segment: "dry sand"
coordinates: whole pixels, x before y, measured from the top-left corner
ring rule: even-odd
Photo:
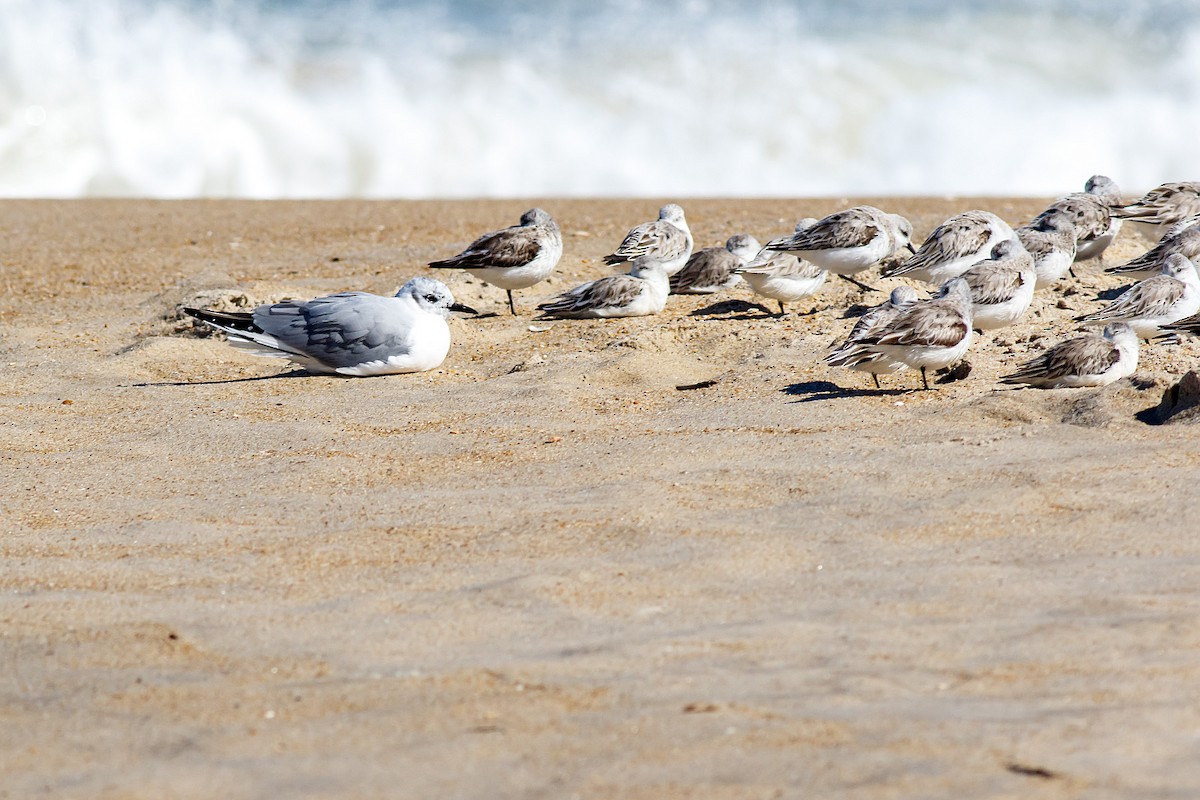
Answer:
[[[654,216],[656,201],[540,201],[562,223],[568,251],[554,283],[517,293],[524,316],[453,320],[454,346],[439,371],[360,380],[286,375],[287,367],[184,332],[175,310],[184,301],[247,303],[358,288],[386,293],[483,231],[509,224],[532,202],[8,202],[0,204],[0,357],[3,421],[0,431],[0,798],[524,797],[1191,798],[1200,796],[1200,544],[1195,513],[1200,474],[1200,425],[1147,426],[1135,417],[1200,360],[1200,343],[1144,345],[1138,379],[1101,390],[1002,390],[995,377],[1074,329],[1069,317],[1100,306],[1095,293],[1120,285],[1093,264],[1039,300],[1027,322],[978,342],[969,378],[926,392],[867,391],[870,376],[824,367],[818,357],[853,323],[842,312],[865,297],[839,280],[783,320],[764,317],[748,293],[672,299],[661,317],[530,324],[535,301],[608,270],[598,261],[631,225]],[[847,204],[848,200],[692,201],[685,204],[700,246],[745,230],[764,239]],[[920,237],[950,213],[982,206],[1020,223],[1044,200],[876,200],[911,217]],[[505,312],[503,291],[451,274],[456,297],[485,311]],[[1147,243],[1127,228],[1109,261],[1138,254]],[[912,374],[884,380],[890,390],[920,386]],[[675,389],[715,378],[710,389]]]

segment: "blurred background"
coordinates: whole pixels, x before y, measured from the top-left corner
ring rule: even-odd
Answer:
[[[1200,180],[1200,0],[889,0],[744,0],[735,4],[691,0],[516,0],[344,0],[0,0],[0,197],[138,196],[177,197],[838,196],[853,194],[1053,195],[1080,189],[1088,175],[1102,171],[1133,193],[1169,180]]]

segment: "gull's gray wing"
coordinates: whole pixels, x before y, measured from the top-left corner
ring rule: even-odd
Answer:
[[[253,313],[253,320],[263,331],[276,339],[282,348],[307,356],[333,368],[348,367],[407,353],[412,347],[412,323],[396,311],[393,299],[361,292],[337,293],[305,302],[286,302],[258,308]]]

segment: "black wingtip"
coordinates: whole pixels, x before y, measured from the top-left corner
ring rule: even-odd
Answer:
[[[204,309],[198,309],[191,307],[181,307],[184,313],[200,321],[218,328],[252,332],[261,332],[260,328],[253,322],[252,314],[243,312],[220,312]]]

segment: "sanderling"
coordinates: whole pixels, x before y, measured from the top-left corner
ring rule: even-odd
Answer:
[[[1149,226],[1155,236],[1161,237],[1169,226],[1186,218],[1200,215],[1200,182],[1173,182],[1160,185],[1133,203],[1121,206],[1119,202],[1114,204],[1113,213],[1122,218]]]
[[[616,250],[604,258],[605,263],[611,265],[631,264],[645,255],[659,262],[668,275],[672,275],[682,269],[690,257],[693,247],[693,237],[684,215],[682,207],[676,204],[669,204],[661,208],[657,220],[639,225],[629,231]]]
[[[1113,322],[1105,327],[1102,334],[1092,333],[1060,342],[1034,358],[1020,365],[1016,371],[1001,378],[1002,382],[1010,384],[1026,384],[1040,388],[1067,388],[1105,386],[1130,375],[1137,369],[1139,344],[1137,335],[1129,325],[1123,322]]]
[[[1179,230],[1170,231],[1149,251],[1123,264],[1108,268],[1107,272],[1131,278],[1143,278],[1152,276],[1162,271],[1162,266],[1171,254],[1177,253],[1189,260],[1200,259],[1200,219],[1193,220],[1190,218],[1173,227]]]
[[[973,339],[971,290],[966,280],[955,278],[944,283],[935,299],[914,303],[880,328],[866,336],[852,349],[881,354],[920,370],[924,387],[928,389],[926,370],[948,367],[962,360]]]
[[[548,277],[558,263],[563,253],[563,242],[559,227],[548,213],[535,207],[522,214],[519,225],[485,234],[476,240],[460,254],[452,258],[429,263],[432,268],[462,269],[488,283],[506,290],[511,314],[516,315],[512,291],[532,286]]]
[[[1031,225],[1018,228],[1015,232],[1020,243],[1032,257],[1036,275],[1036,289],[1052,285],[1061,279],[1071,268],[1077,253],[1077,231],[1070,217],[1061,212],[1056,213],[1044,212]]]
[[[904,217],[869,206],[859,206],[834,213],[788,236],[775,239],[767,244],[768,249],[781,252],[790,252],[869,291],[875,290],[851,277],[894,255],[902,247],[912,248],[911,242],[912,226]]]
[[[878,375],[895,373],[909,368],[907,364],[884,354],[860,349],[857,345],[881,330],[901,312],[918,301],[918,295],[915,289],[905,285],[894,288],[888,300],[870,309],[861,316],[845,339],[837,344],[824,360],[831,366],[846,366],[852,369],[871,373],[876,388],[880,387]]]
[[[748,264],[734,271],[743,278],[755,293],[778,302],[781,316],[786,313],[785,303],[799,300],[816,293],[826,281],[827,271],[792,254],[763,248]],[[798,221],[793,232],[801,232],[817,222],[816,218],[806,218]]]
[[[980,260],[987,258],[992,248],[1001,241],[1015,237],[1015,232],[1007,223],[991,212],[974,210],[949,218],[935,229],[916,252],[904,262],[883,272],[884,277],[905,276],[940,285],[950,279],[960,275]]]
[[[603,277],[576,287],[538,306],[545,316],[581,319],[643,316],[657,314],[664,308],[669,289],[669,279],[662,261],[646,254],[634,261],[630,273]]]
[[[670,291],[674,294],[711,294],[737,284],[739,280],[734,272],[757,254],[761,246],[755,238],[747,234],[736,234],[728,239],[724,247],[704,248],[693,254],[682,269],[670,277]]]
[[[1127,322],[1139,337],[1148,339],[1157,336],[1162,326],[1182,320],[1200,311],[1200,280],[1195,265],[1183,256],[1176,253],[1170,255],[1163,264],[1161,273],[1135,284],[1119,296],[1108,306],[1100,311],[1077,318],[1081,322],[1096,324],[1118,321]]]
[[[977,330],[993,330],[1013,324],[1027,311],[1031,303],[1037,278],[1034,259],[1017,240],[1007,239],[992,247],[989,259],[977,263],[961,275],[970,288],[972,299],[972,325]]]
[[[410,279],[393,298],[360,292],[340,293],[303,302],[292,301],[260,306],[250,313],[225,313],[184,307],[186,313],[227,334],[230,345],[264,356],[286,358],[315,373],[361,377],[431,370],[443,363],[452,337],[446,321],[452,311],[475,313],[474,309],[455,302],[450,290],[441,282],[424,276]]]
[[[1093,175],[1085,184],[1085,191],[1072,193],[1058,199],[1032,221],[1029,227],[1037,227],[1043,218],[1063,214],[1075,225],[1076,250],[1073,260],[1077,262],[1100,257],[1119,233],[1122,219],[1112,214],[1111,206],[1119,205],[1121,199],[1119,187],[1112,179],[1102,175]]]

